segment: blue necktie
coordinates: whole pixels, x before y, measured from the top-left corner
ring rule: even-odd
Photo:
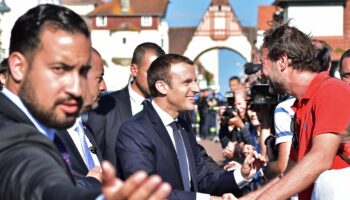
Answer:
[[[172,127],[175,143],[177,153],[177,157],[180,165],[181,174],[184,188],[185,191],[190,191],[189,171],[189,167],[184,144],[179,127],[178,122],[175,121],[169,124]]]
[[[78,134],[80,139],[81,145],[83,152],[83,153],[85,157],[87,167],[89,170],[95,167],[95,165],[91,154],[88,146],[86,140],[84,131],[83,126],[81,122],[79,122],[75,130]]]

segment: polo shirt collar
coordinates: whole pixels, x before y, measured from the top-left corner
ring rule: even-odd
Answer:
[[[329,78],[328,72],[326,71],[324,72],[320,72],[322,73],[317,74],[311,82],[311,83],[308,87],[305,93],[301,99],[301,100],[305,99],[307,100],[311,98],[315,93],[318,89],[320,85],[325,79]]]

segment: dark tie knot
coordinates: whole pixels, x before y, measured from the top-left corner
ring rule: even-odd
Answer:
[[[146,100],[143,100],[141,104],[144,106],[148,104],[150,101],[149,99],[144,99]]]
[[[172,128],[174,132],[179,130],[179,125],[177,121],[174,121],[169,124]]]

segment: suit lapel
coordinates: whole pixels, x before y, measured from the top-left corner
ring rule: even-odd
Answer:
[[[85,134],[88,138],[90,142],[95,149],[96,154],[100,163],[103,161],[102,155],[100,149],[99,149],[95,139],[91,131],[89,130],[91,130],[87,125],[83,124],[84,126],[84,130]]]
[[[16,122],[18,122],[28,124],[34,126],[34,125],[22,110],[20,110],[16,104],[15,104],[2,93],[0,91],[0,113],[2,113],[12,120]]]
[[[66,147],[72,155],[73,158],[71,158],[72,162],[74,159],[77,163],[77,166],[81,166],[79,167],[84,170],[87,174],[88,170],[88,168],[87,168],[85,163],[79,152],[79,151],[76,147],[74,142],[69,134],[67,130],[61,130],[57,131],[57,135],[58,133],[64,142]]]
[[[128,90],[128,86],[121,91],[121,95],[117,98],[116,99],[117,103],[116,104],[118,107],[120,117],[121,115],[120,120],[121,118],[123,122],[124,121],[132,116],[132,112],[131,107],[130,98]]]
[[[170,153],[172,158],[172,160],[176,167],[179,179],[182,180],[181,176],[181,172],[178,159],[177,158],[177,154],[174,146],[168,133],[159,116],[151,104],[152,103],[147,103],[144,107],[145,112],[147,112],[148,116],[148,117],[151,121],[154,129],[164,143],[166,147]]]

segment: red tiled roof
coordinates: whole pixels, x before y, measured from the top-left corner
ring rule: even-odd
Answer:
[[[170,27],[169,30],[169,53],[174,53],[183,55],[197,28],[198,27]]]
[[[345,3],[346,0],[315,0],[275,0],[273,3],[273,5],[283,6],[287,4],[308,4],[313,3],[313,4],[317,3],[322,4],[328,4],[341,3]]]
[[[257,26],[258,30],[266,30],[270,28],[270,27],[269,23],[273,21],[273,16],[275,12],[276,12],[278,8],[275,6],[259,6],[258,9],[258,24]]]
[[[210,5],[230,5],[230,4],[229,0],[212,0]]]
[[[88,16],[91,17],[102,15],[109,16],[164,16],[167,7],[168,1],[169,0],[130,0],[130,7],[128,12],[122,12],[120,0],[111,0],[110,2],[106,3],[100,3],[92,12],[88,13]]]
[[[68,5],[73,4],[96,4],[102,0],[61,0],[61,3],[64,4]]]

